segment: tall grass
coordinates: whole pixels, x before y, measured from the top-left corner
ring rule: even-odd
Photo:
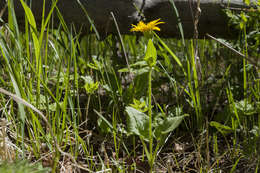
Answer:
[[[260,115],[259,52],[259,37],[250,32],[248,27],[254,24],[243,22],[240,39],[228,42],[220,39],[212,40],[198,40],[196,50],[201,60],[201,75],[196,66],[194,40],[185,40],[180,22],[179,24],[182,40],[170,39],[163,39],[154,33],[153,43],[156,50],[156,65],[150,71],[144,60],[148,39],[144,37],[121,35],[118,28],[118,35],[110,36],[100,42],[98,32],[82,37],[74,30],[73,26],[67,26],[56,6],[57,1],[53,1],[50,12],[45,16],[44,9],[41,23],[36,23],[34,16],[27,4],[21,0],[25,13],[25,26],[18,26],[12,0],[8,0],[8,21],[1,27],[0,34],[0,116],[6,123],[2,123],[0,137],[5,145],[0,144],[0,152],[7,154],[0,157],[1,161],[5,159],[12,161],[22,159],[26,159],[33,163],[39,162],[57,172],[64,170],[95,172],[99,171],[116,172],[134,172],[151,170],[155,172],[164,171],[187,171],[191,169],[197,172],[211,171],[216,172],[233,172],[240,169],[257,172],[259,163],[259,155]],[[143,133],[139,139],[129,128],[129,112],[130,106],[134,113],[132,118],[141,115],[140,120],[148,121],[147,111],[149,116],[149,124],[144,124],[136,129]],[[60,22],[60,27],[54,29],[51,22],[53,10],[57,11]],[[182,123],[178,122],[176,126],[171,126],[173,121],[184,114],[189,114]],[[259,21],[255,20],[253,30],[259,33]],[[171,131],[161,130],[168,121]],[[0,169],[5,169],[5,162],[1,162]],[[30,170],[32,165],[24,164]],[[238,50],[240,54],[234,52],[234,48]],[[38,167],[39,170],[48,171],[44,169]],[[146,157],[150,153],[151,159]],[[191,158],[197,160],[192,163]],[[172,11],[178,16],[177,11]],[[175,10],[173,0],[172,5]]]

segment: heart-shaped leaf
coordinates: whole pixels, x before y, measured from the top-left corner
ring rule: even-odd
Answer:
[[[185,117],[189,115],[181,115],[183,116],[168,117],[164,119],[161,123],[156,126],[158,127],[155,127],[155,131],[154,134],[156,138],[158,138],[162,135],[168,134],[170,132],[177,128],[180,124],[184,118]]]
[[[128,115],[127,120],[128,130],[129,132],[139,136],[143,138],[144,140],[148,141],[149,135],[149,118],[145,113],[141,112],[136,109],[132,107],[128,106],[127,108],[126,106],[126,111]]]

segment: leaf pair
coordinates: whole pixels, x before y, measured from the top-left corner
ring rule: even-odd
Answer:
[[[149,125],[149,117],[144,113],[132,107],[129,106],[125,108],[128,115],[127,120],[128,120],[127,125],[128,123],[128,131],[132,134],[134,134],[147,141],[149,141],[149,129],[148,131]],[[182,121],[187,115],[181,115],[183,116],[178,116],[172,117],[170,116],[163,119],[160,119],[162,120],[158,123],[152,125],[154,126],[153,133],[153,138],[154,136],[157,140],[158,139],[162,137],[162,135],[166,135],[171,132],[179,126]]]

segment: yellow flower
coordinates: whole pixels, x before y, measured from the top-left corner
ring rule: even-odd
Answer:
[[[134,28],[130,29],[131,32],[139,32],[137,31],[144,32],[151,31],[155,30],[160,31],[160,28],[155,25],[157,25],[165,23],[166,22],[159,22],[160,19],[159,19],[152,21],[147,24],[146,24],[142,21],[140,21],[137,25],[133,25],[132,23],[132,27]]]

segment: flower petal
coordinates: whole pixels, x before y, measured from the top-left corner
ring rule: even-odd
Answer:
[[[131,32],[136,31],[145,32],[155,30],[160,31],[160,28],[155,25],[157,25],[165,23],[166,22],[159,22],[160,19],[156,19],[158,20],[154,20],[146,24],[142,21],[139,21],[137,25],[132,24],[133,29],[132,27],[130,30]]]

